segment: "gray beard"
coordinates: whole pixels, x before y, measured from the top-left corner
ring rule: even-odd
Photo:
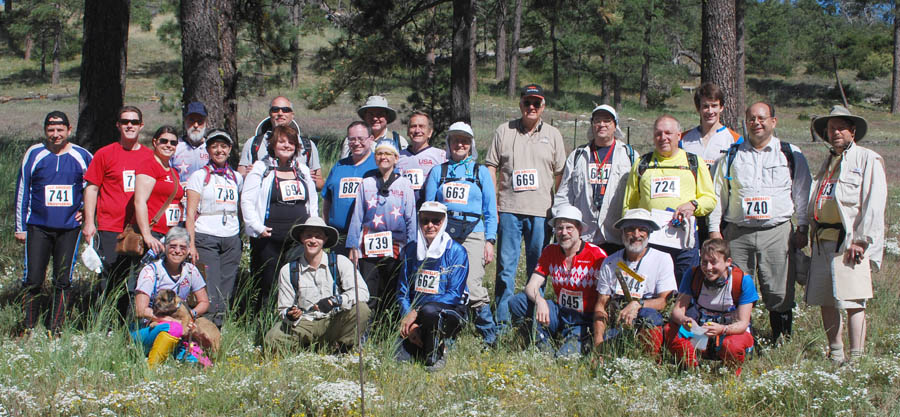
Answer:
[[[639,254],[643,252],[649,245],[649,239],[645,239],[642,243],[626,243],[625,248],[626,252],[632,254]]]
[[[195,146],[199,144],[203,139],[206,133],[206,128],[203,128],[198,131],[191,129],[187,129],[187,137],[191,142]]]

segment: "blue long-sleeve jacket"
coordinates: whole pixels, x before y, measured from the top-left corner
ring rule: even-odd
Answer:
[[[423,261],[417,261],[417,244],[407,245],[402,252],[402,261],[397,291],[397,295],[401,316],[405,316],[411,309],[427,303],[436,302],[454,305],[465,305],[468,301],[468,293],[466,281],[468,274],[468,257],[464,247],[455,241],[450,240],[446,249],[440,258],[427,258]]]
[[[424,201],[437,201],[446,205],[449,211],[471,213],[484,216],[472,232],[484,232],[486,241],[497,238],[498,217],[495,186],[486,166],[480,164],[477,175],[481,185],[480,189],[476,184],[475,163],[474,158],[468,158],[459,164],[452,161],[447,162],[448,166],[446,179],[444,183],[440,183],[442,170],[442,166],[437,166],[432,169],[427,177],[424,189],[425,195]],[[454,218],[464,218],[459,215],[453,215]],[[474,218],[466,216],[467,221]]]
[[[31,146],[25,153],[16,183],[16,203],[15,222],[16,232],[25,232],[28,224],[61,229],[73,229],[81,226],[81,222],[76,220],[76,215],[83,205],[84,174],[92,159],[91,153],[78,145],[72,144],[69,150],[58,155],[51,152],[42,143]]]

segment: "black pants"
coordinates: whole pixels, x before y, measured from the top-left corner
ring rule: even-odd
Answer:
[[[109,231],[98,231],[94,239],[95,248],[102,261],[102,270],[100,274],[100,295],[105,298],[124,285],[124,291],[119,292],[115,301],[116,310],[125,318],[129,319],[129,308],[134,292],[141,257],[120,255],[115,250],[118,233]],[[158,238],[163,235],[153,231],[154,236]]]
[[[272,293],[278,278],[278,272],[285,263],[284,256],[290,247],[290,241],[267,238],[250,238],[251,251],[250,268],[250,288],[259,293],[250,315],[255,315],[260,312],[267,313],[270,306]]]
[[[383,315],[390,311],[390,309],[396,305],[396,291],[400,267],[402,262],[400,259],[386,257],[381,258],[360,258],[358,262],[360,273],[366,283],[370,296],[368,303],[369,308],[372,312],[370,321],[381,320]]]
[[[423,347],[416,346],[407,339],[403,339],[403,347],[410,355],[420,358],[435,354],[439,357],[444,340],[455,337],[465,324],[466,310],[466,305],[455,305],[434,302],[421,305],[415,323],[420,325],[419,329]]]
[[[71,285],[71,278],[74,267],[73,263],[80,239],[80,229],[63,229],[47,228],[42,226],[28,225],[27,230],[25,258],[25,275],[23,283],[23,288],[32,295],[37,295],[41,290],[46,274],[51,255],[53,259],[53,269],[52,282],[55,289],[62,290],[68,290]]]

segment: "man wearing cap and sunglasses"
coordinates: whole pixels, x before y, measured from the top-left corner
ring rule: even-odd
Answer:
[[[553,189],[559,185],[565,166],[566,154],[562,136],[557,129],[541,119],[546,104],[542,87],[531,83],[521,90],[520,108],[522,117],[500,125],[494,133],[485,161],[498,192],[499,230],[499,248],[495,294],[497,323],[503,329],[510,321],[510,313],[506,303],[512,297],[516,284],[516,273],[521,253],[521,245],[524,239],[526,256],[526,276],[531,276],[545,242],[545,221],[553,202]]]
[[[622,248],[621,234],[615,230],[614,225],[621,215],[625,188],[630,170],[635,158],[634,150],[615,136],[621,132],[618,127],[618,116],[616,110],[610,106],[605,104],[598,106],[592,111],[591,128],[588,132],[588,143],[575,149],[567,158],[563,178],[554,197],[554,209],[570,205],[579,208],[584,216],[582,220],[585,225],[582,238],[603,248],[606,253],[610,254]]]
[[[73,270],[73,262],[78,246],[83,204],[83,176],[93,158],[89,151],[67,141],[72,131],[66,114],[60,111],[54,111],[47,114],[44,121],[44,141],[29,148],[24,155],[16,183],[15,239],[25,245],[25,276],[23,281],[25,318],[24,326],[27,331],[35,327],[39,315],[37,298],[43,285],[49,260],[53,257],[53,282],[52,310],[47,328],[58,334],[64,321]]]
[[[266,334],[265,344],[268,349],[317,345],[329,347],[336,346],[338,351],[345,351],[357,344],[357,311],[362,324],[368,320],[370,311],[366,304],[369,298],[368,288],[353,264],[347,257],[325,250],[336,246],[338,239],[338,231],[316,216],[310,216],[305,222],[292,227],[290,234],[292,239],[299,243],[303,250],[299,257],[284,265],[279,271],[278,298],[278,312],[281,318]]]
[[[317,189],[321,190],[324,184],[324,179],[321,174],[321,165],[318,150],[314,142],[301,134],[301,130],[295,119],[295,114],[290,100],[282,96],[278,96],[271,101],[269,112],[269,117],[261,121],[256,129],[254,137],[247,140],[242,148],[238,171],[245,176],[250,172],[255,161],[264,159],[268,152],[268,144],[273,128],[277,126],[290,125],[298,132],[297,136],[302,148],[297,152],[296,159],[308,167]]]
[[[564,343],[556,352],[557,357],[582,354],[590,345],[592,320],[598,295],[597,290],[598,275],[606,255],[598,246],[580,239],[584,227],[581,211],[571,205],[558,209],[555,217],[550,221],[557,243],[548,245],[541,253],[540,259],[523,292],[510,298],[508,307],[515,322],[524,321],[524,330],[537,339],[535,343],[542,351],[551,349],[551,337],[560,335]],[[542,290],[547,279],[551,281],[557,300],[545,300]]]
[[[206,148],[207,119],[208,115],[205,105],[200,102],[192,102],[185,108],[183,122],[184,132],[170,161],[171,166],[176,169],[183,188],[192,174],[196,171],[209,163],[210,156]]]
[[[392,142],[397,149],[401,151],[405,149],[409,146],[407,139],[395,131],[387,128],[389,124],[393,123],[397,118],[397,114],[395,110],[389,106],[386,97],[375,95],[367,98],[366,103],[357,110],[357,115],[371,127],[374,139],[372,143],[373,149],[375,144],[382,140],[388,140]],[[340,157],[344,158],[348,156],[350,152],[349,144],[346,137],[343,142]]]
[[[119,255],[115,250],[118,236],[124,229],[126,218],[133,217],[134,205],[130,204],[135,189],[136,171],[153,157],[153,151],[138,142],[140,132],[143,127],[142,112],[135,106],[125,106],[119,110],[117,125],[120,137],[117,142],[104,146],[96,152],[84,176],[87,185],[84,191],[84,222],[82,233],[86,241],[95,243],[102,262],[100,288],[105,294],[131,275],[130,268],[138,263],[141,258]],[[117,308],[124,317],[127,313],[127,304],[129,297],[123,295],[120,299]]]

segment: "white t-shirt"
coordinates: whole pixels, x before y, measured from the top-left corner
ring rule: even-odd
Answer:
[[[624,280],[634,298],[648,299],[653,298],[664,292],[677,290],[677,283],[675,279],[673,263],[671,256],[661,251],[648,247],[647,252],[638,262],[623,261],[624,249],[616,252],[605,259],[599,272],[597,290],[600,295],[623,295],[615,273],[620,270],[616,263],[623,262],[636,273],[644,278],[644,282],[640,282],[622,270]]]
[[[724,126],[721,127],[711,135],[708,143],[704,146],[702,139],[702,134],[699,126],[684,133],[681,139],[681,146],[685,151],[696,154],[706,162],[708,166],[712,166],[716,161],[722,157],[731,145],[737,141],[735,137],[736,133]]]
[[[197,291],[206,287],[206,284],[199,270],[192,264],[186,262],[183,264],[181,274],[176,277],[170,276],[163,265],[165,259],[160,259],[144,267],[139,274],[136,285],[136,291],[149,295],[152,307],[153,300],[158,292],[162,290],[169,289],[175,291],[179,298],[186,300],[189,294]]]
[[[201,193],[201,200],[198,206],[198,216],[195,222],[195,232],[218,237],[229,237],[237,235],[241,229],[238,218],[239,197],[243,182],[243,177],[235,172],[235,179],[233,180],[221,175],[209,174],[209,182],[205,185],[207,173],[204,167],[194,172],[187,181],[186,190]]]

